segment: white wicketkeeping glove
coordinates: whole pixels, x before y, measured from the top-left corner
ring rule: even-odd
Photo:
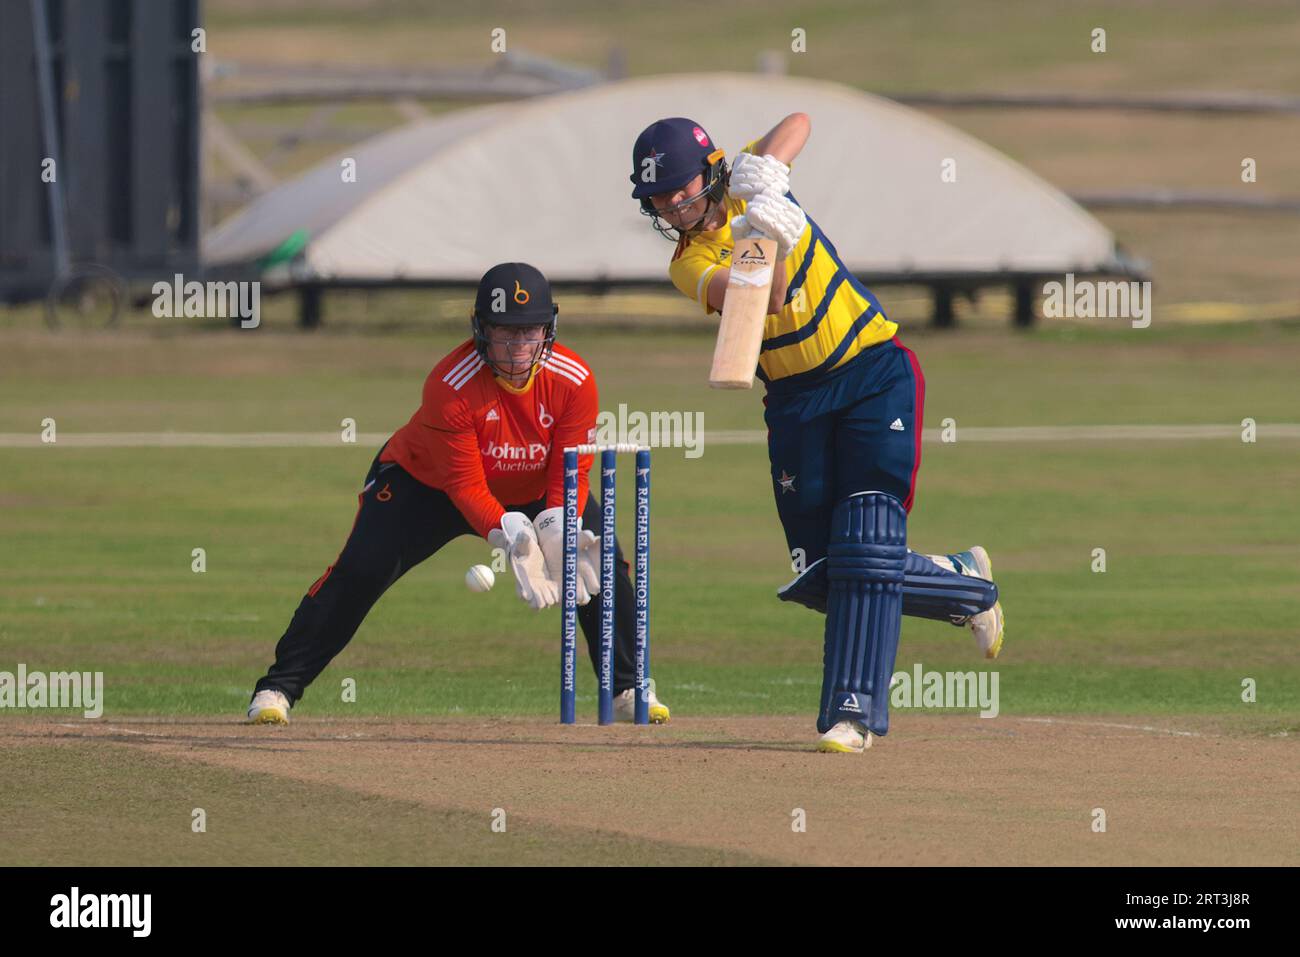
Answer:
[[[540,512],[533,523],[545,560],[548,575],[562,598],[563,580],[563,506],[558,506]],[[600,539],[590,531],[581,527],[581,516],[579,516],[576,590],[577,605],[586,605],[599,590],[599,559]]]
[[[789,167],[769,154],[759,155],[743,152],[738,154],[732,165],[729,186],[731,196],[748,201],[765,192],[770,192],[782,197],[789,189]]]
[[[785,259],[795,247],[807,226],[806,214],[799,206],[783,196],[767,193],[762,193],[749,202],[744,214],[731,220],[732,236],[737,239],[744,238],[755,231],[777,241],[779,259]]]
[[[516,581],[518,596],[538,611],[559,602],[558,588],[547,575],[546,562],[531,521],[522,512],[506,512],[501,519],[501,527],[490,531],[487,539],[491,545],[506,550]]]
[[[578,561],[577,565],[579,582],[585,586],[591,596],[598,594],[600,590],[601,537],[586,529],[580,529],[578,539]]]

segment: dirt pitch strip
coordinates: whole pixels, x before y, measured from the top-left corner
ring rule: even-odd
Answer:
[[[665,727],[562,727],[541,719],[301,720],[286,728],[245,726],[229,718],[77,720],[9,717],[0,726],[6,773],[0,796],[6,839],[0,864],[841,864],[1296,865],[1300,852],[1294,809],[1300,801],[1300,769],[1294,737],[1234,734],[1205,719],[897,716],[892,733],[863,755],[814,754],[806,718],[680,719]],[[1092,829],[1096,807],[1106,812],[1105,833]],[[206,831],[193,830],[196,807],[206,815]]]

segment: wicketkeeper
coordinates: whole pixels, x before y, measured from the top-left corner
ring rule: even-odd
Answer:
[[[825,613],[824,676],[818,722],[819,750],[861,752],[888,729],[888,690],[896,656],[902,613],[968,625],[986,658],[997,657],[1003,641],[1003,617],[986,550],[978,546],[952,555],[924,556],[907,550],[906,524],[920,461],[924,381],[918,361],[895,337],[897,325],[886,317],[876,297],[848,270],[828,237],[799,205],[789,188],[790,165],[809,139],[809,117],[795,112],[738,154],[732,166],[700,125],[681,116],[654,122],[639,135],[633,148],[632,195],[660,233],[677,242],[668,273],[676,288],[710,313],[721,312],[730,278],[729,262],[735,240],[756,231],[777,242],[777,255],[757,375],[766,385],[765,407],[772,486],[791,556],[803,570],[778,596]]]
[[[472,336],[437,364],[424,384],[422,405],[380,450],[365,477],[352,530],[336,562],[308,589],[275,651],[275,662],[257,684],[247,715],[255,723],[287,723],[289,711],[316,677],[348,643],[375,602],[399,578],[459,535],[476,534],[506,551],[519,597],[538,611],[560,602],[562,574],[563,448],[594,443],[598,405],[595,376],[579,355],[555,342],[558,312],[545,276],[527,263],[506,263],[491,268],[480,281],[472,317]],[[599,524],[599,506],[587,487],[593,455],[579,459],[579,500],[586,502],[579,537],[577,592],[578,614],[594,669],[599,673],[600,605],[590,600],[599,590],[600,539],[587,529]],[[616,720],[633,721],[635,672],[635,602],[628,566],[616,541],[614,684]],[[667,722],[670,711],[649,691],[650,721]]]

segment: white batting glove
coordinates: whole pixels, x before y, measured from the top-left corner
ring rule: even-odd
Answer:
[[[806,214],[799,206],[783,196],[766,193],[762,193],[749,202],[743,216],[734,218],[731,222],[733,237],[739,239],[756,232],[775,240],[778,248],[778,257],[784,260],[797,245],[807,226]]]
[[[771,192],[782,197],[789,189],[789,167],[769,154],[759,155],[743,152],[738,154],[731,168],[729,190],[732,196],[748,201],[765,192]]]
[[[516,582],[518,596],[536,610],[541,610],[559,602],[559,589],[547,575],[546,561],[538,541],[532,522],[522,512],[508,512],[503,515],[500,528],[491,530],[487,538],[491,545],[506,550]]]
[[[562,598],[563,590],[563,506],[557,506],[540,512],[532,522],[544,557],[548,576]],[[579,515],[576,592],[577,605],[586,605],[599,590],[599,538],[589,531],[581,527],[581,517]],[[590,546],[595,541],[595,562],[591,561]]]

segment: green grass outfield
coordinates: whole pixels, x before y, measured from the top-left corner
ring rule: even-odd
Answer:
[[[1300,421],[1294,370],[1300,366],[1300,328],[1274,326],[1141,331],[1060,327],[1024,336],[980,333],[907,336],[928,374],[927,426],[955,417],[959,442],[926,444],[910,538],[920,551],[952,550],[982,542],[993,556],[1010,627],[999,674],[1003,714],[1212,714],[1261,734],[1298,728],[1300,678],[1295,602],[1300,570],[1300,439],[985,443],[960,441],[961,426],[1223,423]],[[0,669],[104,671],[107,715],[238,713],[303,592],[338,553],[374,446],[267,449],[72,448],[64,445],[0,449]],[[125,333],[80,339],[11,332],[0,343],[0,433],[36,433],[49,415],[65,438],[79,432],[321,432],[351,415],[364,433],[389,432],[413,412],[427,368],[458,340],[451,334],[365,337],[211,333],[166,337]],[[760,445],[707,445],[700,459],[668,448],[655,452],[653,507],[653,667],[662,695],[679,716],[809,712],[820,684],[821,618],[773,597],[790,573]],[[551,714],[558,684],[558,614],[526,610],[506,580],[485,596],[468,593],[461,580],[468,565],[488,559],[486,544],[463,538],[397,583],[299,706],[315,715]],[[613,335],[582,328],[568,339],[596,367],[604,408],[703,411],[707,430],[761,429],[759,395],[710,392],[703,384],[712,340],[699,334]],[[966,630],[907,619],[898,667],[967,670],[984,667]],[[594,716],[594,678],[581,670],[579,712]],[[356,704],[339,701],[345,677],[359,684]],[[189,570],[194,547],[207,551],[207,573]],[[1107,550],[1106,574],[1090,571],[1094,547]],[[1242,679],[1258,682],[1258,702],[1241,702]],[[627,494],[620,526],[631,529]]]

